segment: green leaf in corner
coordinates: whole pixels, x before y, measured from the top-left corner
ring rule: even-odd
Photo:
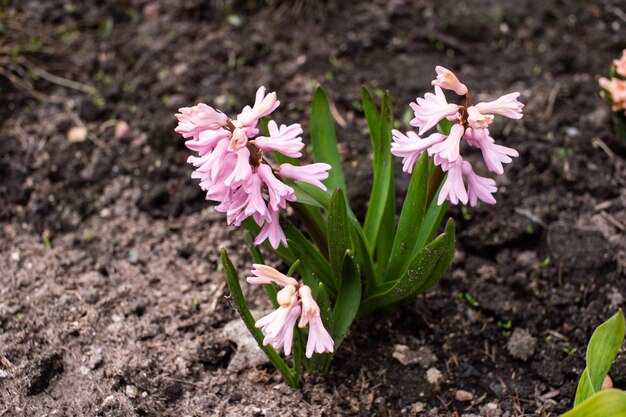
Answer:
[[[626,325],[622,311],[620,310],[616,314],[598,327],[594,332],[587,347],[586,358],[586,368],[582,376],[577,389],[574,406],[577,406],[599,391],[614,359],[624,339]]]
[[[359,309],[362,289],[360,273],[357,265],[350,251],[346,251],[342,263],[342,281],[332,314],[333,324],[333,337],[335,341],[335,352],[345,337]]]
[[[345,254],[348,249],[352,251],[353,246],[351,237],[352,233],[345,199],[342,190],[338,188],[332,195],[329,207],[327,219],[327,230],[330,266],[335,288],[341,288],[342,274],[342,266]]]
[[[315,92],[312,104],[310,125],[311,137],[311,143],[313,151],[313,160],[316,162],[322,162],[330,164],[332,168],[329,172],[329,178],[324,182],[329,189],[341,188],[345,193],[346,187],[342,165],[338,150],[335,128],[327,97],[322,87],[318,87]]]
[[[421,230],[423,220],[425,215],[426,202],[428,189],[428,157],[425,151],[423,152],[414,168],[411,179],[399,219],[391,256],[390,255],[389,263],[386,274],[386,281],[398,279],[400,274],[406,267],[409,261],[418,237],[417,231]]]
[[[298,387],[299,381],[293,374],[290,368],[283,360],[272,346],[268,345],[263,345],[264,336],[261,330],[255,327],[255,320],[251,313],[244,296],[239,281],[238,274],[225,249],[221,247],[220,252],[221,260],[226,276],[232,300],[245,325],[256,341],[259,346],[268,357],[273,365],[280,371],[288,385],[292,387]]]
[[[560,416],[562,417],[626,417],[626,392],[615,389],[609,389],[598,393],[592,396],[580,404],[570,411]]]

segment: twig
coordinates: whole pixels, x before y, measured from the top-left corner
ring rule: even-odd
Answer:
[[[611,160],[615,159],[615,153],[609,148],[607,144],[598,137],[594,137],[591,142],[593,147],[602,149],[609,157]]]
[[[552,115],[553,113],[556,100],[561,87],[560,83],[556,82],[550,93],[548,97],[548,102],[543,117],[545,119],[549,119]]]
[[[71,80],[60,77],[50,73],[45,70],[44,69],[25,59],[21,59],[26,67],[35,74],[48,81],[55,84],[68,88],[80,91],[88,95],[94,95],[97,93],[97,89],[95,87]]]

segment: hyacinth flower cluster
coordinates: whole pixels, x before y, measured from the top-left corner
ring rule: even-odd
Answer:
[[[617,135],[626,138],[626,49],[622,51],[621,58],[614,60],[610,70],[610,77],[602,77],[598,80],[601,89],[600,93],[613,112],[612,117]]]
[[[432,81],[435,93],[429,93],[410,104],[415,116],[409,123],[420,130],[416,133],[412,131],[405,134],[397,130],[393,131],[394,141],[391,152],[396,156],[403,158],[403,171],[410,173],[419,157],[425,151],[447,176],[443,184],[437,202],[440,206],[447,199],[453,204],[463,203],[475,206],[478,200],[494,205],[496,201],[493,195],[497,190],[496,183],[493,179],[477,175],[472,166],[461,154],[461,146],[463,141],[471,147],[479,149],[488,170],[497,175],[503,175],[503,164],[511,162],[519,154],[516,150],[497,144],[490,134],[489,127],[497,115],[515,119],[522,118],[523,104],[517,100],[521,93],[516,92],[505,95],[494,101],[472,104],[469,89],[460,82],[454,73],[444,67],[436,66],[437,78]],[[448,102],[444,93],[445,89],[465,98],[464,106]],[[448,132],[437,132],[424,136],[429,131],[437,126],[443,119],[452,122]]]
[[[291,354],[296,321],[299,319],[298,328],[309,326],[308,337],[305,356],[310,359],[314,353],[324,353],[333,352],[334,341],[323,325],[320,313],[320,308],[313,298],[311,288],[306,285],[301,284],[296,280],[283,274],[271,267],[260,264],[253,264],[252,277],[247,278],[248,283],[257,285],[262,284],[270,285],[275,284],[282,288],[276,294],[276,301],[279,306],[276,310],[260,319],[255,323],[256,327],[261,328],[264,335],[263,345],[271,344],[274,349],[279,350],[283,347],[285,355]]]
[[[378,104],[366,88],[362,89],[362,108],[372,147],[372,185],[364,216],[357,216],[351,205],[330,102],[320,86],[313,95],[308,133],[300,125],[280,126],[266,118],[279,106],[275,93],[266,94],[263,88],[259,89],[254,106],[245,108],[234,120],[205,104],[179,110],[177,131],[187,138],[186,146],[199,154],[188,159],[196,168],[191,176],[198,179],[209,200],[217,201],[216,210],[226,213],[228,224],[245,227],[244,235],[254,266],[248,283],[263,286],[275,310],[259,319],[252,315],[240,284],[239,275],[225,248],[219,250],[230,294],[230,299],[252,336],[290,386],[300,386],[303,372],[326,372],[355,320],[411,300],[434,286],[449,268],[454,256],[456,230],[453,219],[444,219],[448,205],[441,203],[447,200],[475,205],[479,199],[493,205],[494,179],[479,176],[461,154],[461,141],[481,151],[488,169],[502,175],[504,165],[517,155],[514,150],[495,144],[489,133],[489,127],[497,114],[519,120],[523,105],[517,100],[519,93],[509,94],[495,101],[472,105],[467,88],[449,71],[439,67],[434,92],[414,103],[415,118],[412,123],[420,132],[403,134],[394,129],[391,96],[386,92]],[[404,157],[404,171],[412,174],[402,207],[396,207],[393,155]],[[260,245],[290,270],[285,274],[267,266]],[[303,135],[310,138],[312,165],[300,165]],[[448,102],[442,89],[451,90],[466,99],[463,105]],[[439,132],[421,137],[436,127]]]
[[[297,200],[294,189],[281,180],[285,178],[307,182],[326,190],[320,180],[327,178],[330,165],[322,163],[299,167],[286,162],[274,168],[266,158],[267,153],[274,151],[291,158],[301,158],[304,145],[301,138],[302,130],[300,124],[278,126],[272,119],[268,124],[268,135],[261,135],[258,126],[261,119],[268,116],[277,109],[280,103],[275,92],[265,95],[265,87],[259,87],[254,105],[245,107],[234,120],[222,112],[202,103],[192,107],[181,108],[176,115],[179,123],[175,131],[190,139],[185,142],[188,148],[198,153],[198,156],[190,156],[188,162],[196,168],[191,177],[200,180],[200,186],[206,193],[206,199],[220,202],[214,209],[227,214],[228,224],[238,226],[249,216],[262,228],[255,241],[258,245],[267,239],[275,250],[281,244],[288,245],[278,215],[289,203]]]
[[[623,50],[621,58],[613,61],[612,73],[610,78],[602,77],[599,80],[599,84],[602,89],[602,94],[610,103],[612,111],[617,112],[623,112],[626,116],[626,50]]]

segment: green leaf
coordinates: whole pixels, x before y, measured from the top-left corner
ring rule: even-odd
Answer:
[[[284,229],[288,239],[289,246],[307,268],[311,271],[312,277],[328,286],[332,294],[336,295],[338,286],[334,283],[333,274],[329,263],[302,233],[294,226],[291,224]]]
[[[415,166],[399,219],[392,252],[386,274],[386,280],[394,280],[399,278],[400,274],[404,271],[416,244],[421,227],[425,214],[426,202],[428,187],[428,156],[424,151]]]
[[[416,294],[418,294],[425,292],[439,281],[443,275],[449,268],[454,257],[455,249],[455,224],[453,220],[449,219],[445,227],[445,232],[446,240],[444,246],[444,250],[442,254],[427,280],[419,287]]]
[[[263,345],[264,336],[261,330],[255,327],[255,320],[251,313],[246,301],[239,283],[238,275],[225,249],[221,247],[220,252],[221,260],[226,276],[229,289],[231,294],[231,298],[237,310],[249,331],[257,342],[259,346],[269,358],[271,363],[280,371],[288,385],[292,387],[298,387],[299,381],[292,373],[290,368],[282,359],[276,351],[271,345]]]
[[[427,211],[421,226],[414,250],[416,251],[422,248],[426,243],[432,239],[440,225],[449,205],[449,201],[444,201],[441,206],[437,204],[437,200],[440,188],[435,195]]]
[[[297,259],[291,266],[288,271],[287,274],[288,277],[292,277],[299,268],[300,266],[300,259]]]
[[[600,391],[601,386],[620,347],[624,339],[625,329],[626,325],[622,311],[620,310],[616,314],[597,328],[594,332],[587,347],[586,358],[586,368],[578,387],[575,400],[575,406],[580,404],[592,395]]]
[[[335,342],[335,352],[345,337],[359,309],[361,294],[361,282],[359,269],[350,251],[346,251],[344,257],[342,265],[342,276],[341,285],[333,311],[332,315],[333,323],[333,334]]]
[[[254,244],[254,240],[250,232],[247,229],[244,234],[244,237],[247,244],[251,253],[254,263],[259,264],[265,264],[264,258],[260,252],[259,248]],[[270,300],[275,309],[279,307],[277,300],[277,292],[273,284],[265,284],[264,287]]]
[[[602,391],[592,396],[570,411],[562,415],[561,417],[626,417],[626,392],[615,389],[610,389],[608,390]]]
[[[341,161],[338,150],[334,123],[326,94],[322,88],[318,87],[315,92],[312,104],[310,125],[311,137],[311,143],[313,150],[313,160],[316,162],[322,162],[330,164],[332,168],[329,172],[329,178],[324,182],[330,190],[339,188],[346,192],[346,186]]]
[[[384,94],[381,111],[378,121],[378,134],[371,139],[374,146],[374,163],[373,170],[374,178],[367,211],[363,228],[368,241],[380,251],[378,258],[386,260],[391,249],[391,233],[380,233],[384,218],[385,227],[393,227],[395,212],[395,204],[389,201],[391,195],[395,198],[393,183],[393,163],[390,151],[392,120],[391,100],[388,94]]]
[[[385,286],[385,291],[374,294],[365,300],[362,304],[359,313],[361,315],[367,315],[378,309],[401,301],[415,295],[424,284],[428,280],[445,250],[448,236],[444,233],[420,250],[411,260],[405,272],[400,279],[392,285]]]
[[[342,190],[338,188],[333,194],[330,202],[327,220],[327,232],[329,247],[329,257],[332,275],[335,288],[341,288],[342,272],[342,267],[344,256],[347,250],[352,250],[353,247],[351,237],[352,233],[350,225],[346,203]]]

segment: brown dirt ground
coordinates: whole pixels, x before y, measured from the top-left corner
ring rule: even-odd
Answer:
[[[334,416],[338,415],[555,416],[571,407],[578,377],[584,366],[584,347],[594,327],[625,305],[626,233],[626,142],[613,134],[608,113],[597,93],[597,79],[625,46],[626,9],[620,0],[582,2],[456,1],[270,1],[265,5],[252,1],[28,1],[4,1],[0,14],[0,416]],[[496,126],[495,137],[522,154],[499,180],[498,206],[450,210],[460,232],[454,267],[435,289],[394,313],[367,318],[356,326],[339,352],[329,377],[308,376],[302,390],[289,389],[267,364],[233,371],[238,345],[224,334],[224,325],[236,319],[218,264],[217,246],[227,246],[242,273],[251,266],[240,233],[225,226],[225,220],[205,202],[185,163],[187,152],[174,131],[176,108],[203,101],[230,112],[249,102],[259,84],[277,90],[283,104],[276,115],[283,121],[306,121],[312,89],[322,82],[336,105],[340,141],[356,212],[363,214],[370,182],[367,130],[357,104],[362,84],[394,94],[397,120],[404,127],[408,102],[427,91],[437,63],[457,70],[463,81],[486,98],[510,91],[521,91],[527,107],[524,120]],[[525,361],[514,357],[507,346],[514,330],[525,330],[535,344]],[[615,386],[626,389],[626,353],[621,351],[611,372]],[[86,141],[69,142],[66,132],[77,125],[88,128]],[[269,307],[261,292],[246,288],[251,304],[260,310]],[[428,384],[425,371],[435,366],[445,378],[439,386]],[[128,122],[128,136],[114,136],[116,121]],[[472,392],[472,401],[455,401],[456,390]],[[398,173],[399,190],[407,188],[407,176]],[[405,365],[391,355],[405,352]]]

